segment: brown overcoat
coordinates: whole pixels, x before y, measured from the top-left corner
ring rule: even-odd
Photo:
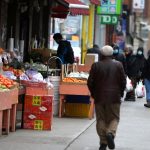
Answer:
[[[123,95],[126,85],[126,78],[124,70],[122,64],[118,61],[111,59],[111,57],[105,57],[104,59],[100,61],[93,64],[91,68],[87,84],[93,98],[94,98],[96,104],[97,103],[101,103],[105,104],[106,103],[119,103],[121,102],[121,98]]]

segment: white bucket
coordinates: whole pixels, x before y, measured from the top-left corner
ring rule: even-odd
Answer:
[[[54,88],[53,86],[54,92],[54,101],[59,101],[59,90],[60,80],[60,76],[49,76],[50,82],[53,84]]]

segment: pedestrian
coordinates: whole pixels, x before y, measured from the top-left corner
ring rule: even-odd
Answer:
[[[95,43],[92,48],[90,48],[87,50],[87,54],[91,53],[94,54],[98,54],[98,58],[100,61],[101,56],[100,49],[98,45],[96,44]]]
[[[126,58],[127,70],[127,75],[131,81],[133,86],[133,90],[128,92],[127,92],[126,96],[124,100],[127,101],[136,101],[135,90],[136,87],[138,82],[141,80],[141,76],[144,65],[144,61],[145,59],[143,53],[143,48],[138,48],[137,51],[136,55],[133,54],[133,47],[129,45],[130,46],[126,46],[125,51]]]
[[[124,90],[126,85],[126,80],[125,73],[123,67],[121,63],[113,59],[112,58],[113,53],[113,49],[111,46],[107,45],[103,47],[102,46],[101,53],[102,57],[101,61],[97,62],[96,62],[92,65],[87,83],[89,89],[92,97],[94,98],[96,114],[96,126],[97,132],[100,138],[100,146],[99,150],[106,150],[108,145],[109,150],[110,149],[114,149],[115,148],[115,144],[114,139],[115,138],[118,125],[120,118],[120,113],[121,97],[123,97]]]
[[[150,108],[150,50],[148,50],[148,55],[147,53],[148,57],[145,61],[144,66],[144,68],[142,72],[142,77],[144,80],[145,87],[146,91],[146,97],[147,103],[143,105],[146,107]]]
[[[145,59],[144,54],[144,48],[143,47],[139,47],[137,50],[136,58],[136,62],[137,74],[137,82],[139,82],[142,78],[141,77],[144,66]]]
[[[113,58],[118,61],[122,63],[125,73],[127,72],[126,59],[125,55],[122,53],[120,53],[120,49],[118,45],[114,45],[113,48],[114,52],[113,50]]]
[[[61,33],[55,33],[53,37],[53,38],[58,45],[57,53],[57,57],[59,57],[61,61],[62,64],[66,64],[70,63],[68,64],[73,64],[74,62],[74,54],[73,50],[71,46],[71,43],[68,41],[63,39],[63,37]],[[60,61],[57,61],[57,64],[58,68],[62,68],[61,67]]]

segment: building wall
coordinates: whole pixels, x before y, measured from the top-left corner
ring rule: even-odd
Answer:
[[[94,37],[95,41],[94,39],[94,44],[97,44],[100,48],[106,44],[105,37],[106,39],[106,26],[101,24],[100,23],[100,16],[98,15],[96,15],[95,31],[95,39]]]

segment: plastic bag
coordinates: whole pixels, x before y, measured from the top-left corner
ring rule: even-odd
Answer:
[[[141,98],[145,96],[145,92],[143,83],[142,82],[141,80],[137,85],[136,88],[135,92],[136,90],[136,94],[137,98]]]
[[[127,75],[126,81],[127,79],[126,88],[126,92],[129,92],[133,90],[133,87],[132,82]]]

